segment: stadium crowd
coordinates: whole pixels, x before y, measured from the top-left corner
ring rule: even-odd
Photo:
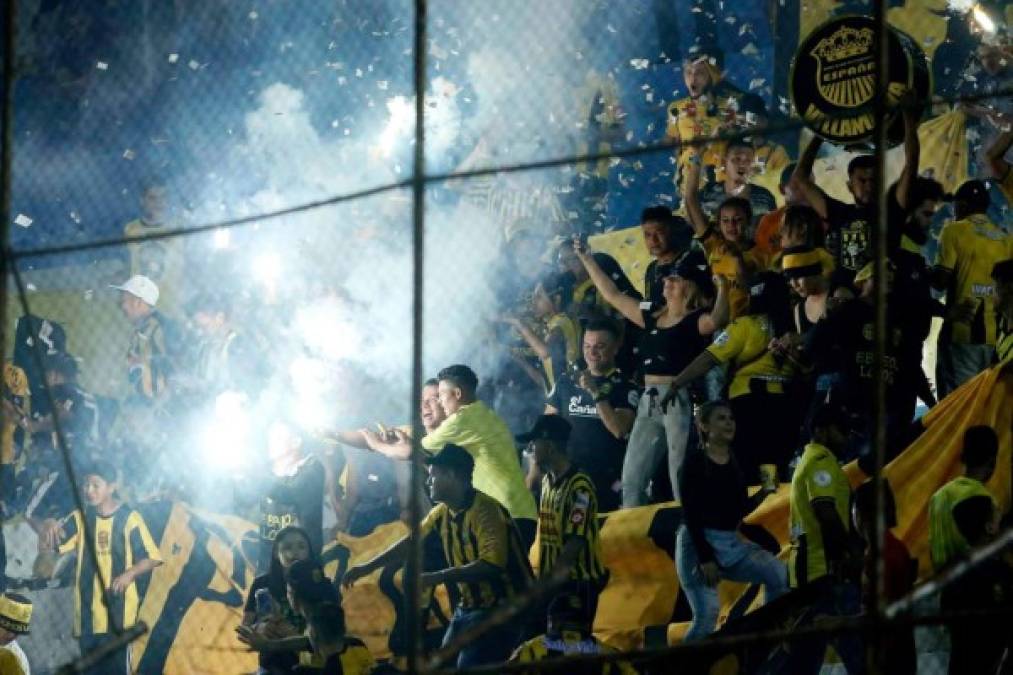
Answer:
[[[639,226],[652,261],[641,279],[629,279],[616,259],[590,245],[584,232],[549,232],[525,222],[510,223],[503,251],[505,273],[532,283],[501,298],[498,346],[508,357],[501,372],[479,374],[466,364],[447,364],[421,387],[422,438],[400,425],[310,432],[286,425],[272,431],[264,461],[267,477],[237,493],[231,509],[260,523],[259,549],[237,639],[259,654],[261,673],[362,673],[375,666],[364,642],[346,632],[341,593],[377,570],[405,564],[408,539],[330,580],[319,556],[336,531],[360,537],[409,514],[408,460],[418,452],[427,466],[423,589],[446,587],[453,609],[442,644],[456,646],[457,667],[610,651],[591,634],[599,596],[609,577],[600,550],[599,514],[677,500],[684,515],[673,554],[680,584],[694,616],[685,641],[702,640],[717,630],[720,579],[761,584],[768,604],[805,596],[800,626],[820,616],[856,616],[871,605],[871,482],[853,490],[840,465],[855,460],[869,476],[874,472],[875,239],[881,225],[887,234],[887,336],[881,374],[886,382],[886,460],[897,457],[918,435],[917,415],[988,368],[1010,369],[1013,357],[1013,236],[988,216],[998,192],[1013,201],[1013,171],[1005,159],[1013,132],[999,133],[989,150],[994,183],[972,178],[949,195],[937,180],[920,174],[917,101],[904,100],[904,172],[887,190],[887,223],[878,223],[873,156],[860,154],[847,165],[848,203],[829,197],[812,176],[821,141],[815,137],[793,163],[784,148],[760,136],[767,117],[761,100],[738,91],[705,54],[683,64],[689,97],[670,105],[669,135],[678,142],[753,127],[754,136],[678,149],[677,209],[659,205],[644,208]],[[187,401],[213,402],[225,390],[254,395],[264,380],[265,345],[233,312],[233,298],[203,293],[179,299],[183,254],[169,238],[154,257],[145,236],[164,231],[165,189],[153,185],[141,195],[142,217],[126,226],[131,274],[114,289],[133,330],[123,372],[133,393],[118,403],[94,396],[83,387],[60,326],[28,315],[18,322],[15,358],[4,365],[3,498],[6,519],[21,514],[38,535],[38,574],[62,576],[74,589],[74,631],[85,654],[133,623],[161,554],[138,505],[148,499],[192,499],[195,489],[170,463],[171,428],[162,421],[192,414]],[[933,567],[941,571],[996,535],[1002,514],[985,484],[996,468],[998,440],[994,429],[973,426],[964,436],[964,473],[933,495],[928,516]],[[995,673],[1011,644],[1008,631],[970,622],[951,630],[951,673]],[[786,560],[749,536],[742,520],[783,483],[790,483],[790,550]],[[954,609],[995,605],[1013,589],[1010,568],[997,563],[942,597]],[[756,672],[817,673],[827,644],[815,638],[795,648],[775,647]],[[883,550],[888,600],[909,593],[918,575],[903,542],[888,532]],[[22,594],[0,596],[0,655],[27,626],[32,610]],[[553,583],[520,621],[496,622],[496,613],[538,580]],[[916,672],[912,635],[896,635],[889,653],[891,673]],[[865,672],[863,644],[853,635],[834,640],[849,673]],[[117,645],[88,673],[129,673],[129,648]],[[939,209],[951,209],[932,261],[922,255]],[[934,319],[940,319],[935,373],[925,373],[922,356]],[[762,173],[775,173],[783,201],[753,181]],[[114,411],[130,423],[113,439],[108,418]],[[68,451],[80,486],[70,485],[63,453]],[[600,672],[637,672],[632,665],[617,661]],[[162,307],[180,308],[187,321],[177,321]],[[75,567],[56,564],[66,554],[77,554]],[[79,486],[84,510],[72,497]]]

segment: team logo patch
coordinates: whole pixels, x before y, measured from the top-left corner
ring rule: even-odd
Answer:
[[[832,479],[830,473],[825,470],[819,470],[814,473],[814,481],[818,486],[823,487],[828,487],[831,483]]]
[[[837,16],[814,30],[802,40],[796,53],[790,79],[792,104],[812,131],[832,142],[844,144],[859,143],[871,138],[875,125],[875,118],[869,107],[877,95],[885,95],[890,104],[895,104],[906,89],[913,88],[919,101],[929,100],[931,93],[931,78],[927,59],[921,47],[906,34],[892,27],[887,31],[888,67],[888,85],[885,92],[878,92],[875,43],[876,24],[869,16]],[[903,140],[903,124],[898,113],[892,112],[887,121],[889,142],[892,146]]]

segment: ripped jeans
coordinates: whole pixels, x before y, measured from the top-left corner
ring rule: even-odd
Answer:
[[[788,592],[788,572],[785,564],[760,546],[744,539],[735,531],[705,529],[704,534],[714,551],[719,570],[720,578],[733,581],[757,583],[764,585],[764,603],[768,602]],[[676,563],[679,581],[693,612],[692,624],[684,639],[688,642],[706,637],[714,631],[719,617],[720,605],[717,587],[708,586],[700,570],[700,563],[690,535],[686,527],[681,525],[678,533],[676,547]]]
[[[622,469],[622,508],[631,508],[649,504],[648,489],[653,476],[663,458],[667,457],[674,498],[679,501],[678,486],[678,473],[685,455],[693,412],[688,390],[684,388],[680,389],[666,414],[661,410],[660,401],[670,388],[667,384],[649,385],[639,401],[636,417],[629,439]]]

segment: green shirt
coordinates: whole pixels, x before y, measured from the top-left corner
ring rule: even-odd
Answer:
[[[994,498],[982,482],[966,477],[958,477],[938,489],[932,496],[929,503],[929,544],[931,558],[934,570],[938,571],[970,550],[970,546],[958,529],[953,513],[956,506],[968,498],[987,495],[994,503]]]
[[[503,505],[514,519],[537,519],[537,512],[534,499],[525,483],[513,436],[502,419],[481,401],[464,405],[446,419],[438,428],[421,439],[422,448],[430,452],[436,452],[448,444],[459,445],[472,455],[475,465],[473,482],[475,489],[488,495]]]

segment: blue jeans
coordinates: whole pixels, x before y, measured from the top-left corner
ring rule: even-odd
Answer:
[[[649,504],[648,487],[659,464],[666,456],[674,498],[678,501],[678,472],[685,455],[692,415],[692,405],[686,388],[681,389],[665,414],[660,408],[661,399],[669,389],[668,385],[647,385],[647,391],[656,390],[656,395],[643,394],[639,402],[635,421],[629,439],[622,469],[622,496],[623,508],[631,508]]]
[[[757,672],[761,675],[780,673],[790,673],[794,675],[816,675],[822,669],[828,644],[833,643],[834,648],[850,675],[861,675],[865,673],[865,658],[864,645],[861,635],[855,632],[844,632],[829,636],[816,635],[790,642],[787,649],[778,648]],[[857,616],[861,611],[861,591],[857,583],[824,577],[813,582],[824,587],[811,606],[806,609],[794,626],[798,628],[810,626],[818,618],[828,616],[836,617]]]
[[[787,592],[787,569],[784,563],[756,544],[740,537],[736,531],[706,529],[704,534],[714,551],[721,578],[736,581],[763,584],[766,603]],[[719,614],[720,606],[717,588],[707,585],[700,570],[700,563],[688,529],[683,525],[678,532],[676,547],[676,563],[680,584],[685,593],[693,613],[693,622],[684,639],[688,642],[706,637],[714,631]]]
[[[524,622],[515,620],[491,629],[474,639],[457,654],[456,668],[466,668],[503,662],[507,660],[519,643]],[[456,639],[459,634],[470,630],[487,619],[494,609],[465,609],[458,607],[454,612],[443,639],[443,647]]]

